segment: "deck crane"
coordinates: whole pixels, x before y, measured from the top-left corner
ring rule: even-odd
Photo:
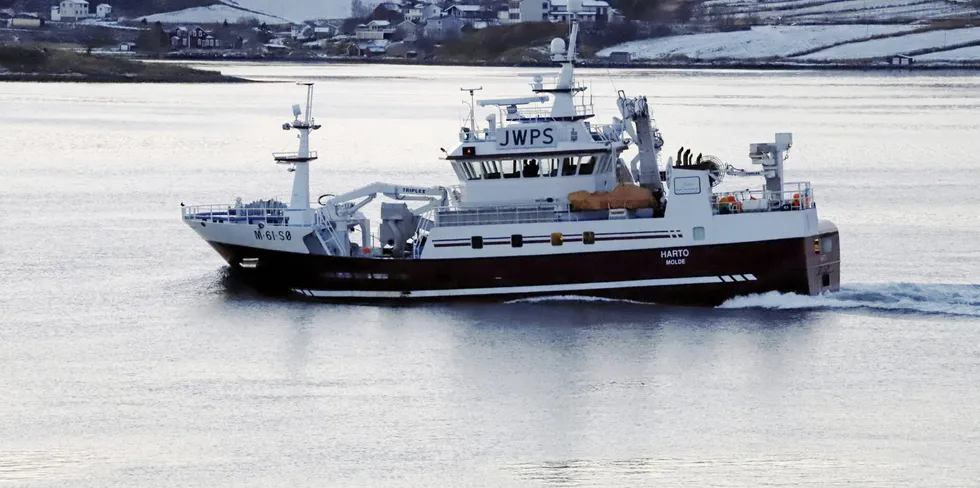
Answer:
[[[664,197],[664,191],[660,171],[658,166],[659,152],[663,144],[663,139],[652,117],[645,97],[628,98],[624,91],[620,90],[617,105],[623,118],[622,123],[623,130],[630,135],[637,145],[638,153],[631,162],[631,171],[636,177],[639,185],[650,190],[656,199],[662,201]]]

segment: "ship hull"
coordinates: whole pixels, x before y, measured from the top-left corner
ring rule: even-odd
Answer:
[[[809,295],[838,291],[840,281],[840,252],[838,231],[827,224],[814,236],[751,242],[665,248],[545,255],[458,259],[381,259],[337,257],[286,252],[209,242],[232,266],[233,275],[258,289],[272,293],[292,293],[302,297],[344,302],[503,301],[540,296],[577,295],[681,305],[717,305],[732,297],[773,291]]]

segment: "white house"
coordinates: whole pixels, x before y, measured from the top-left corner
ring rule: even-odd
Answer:
[[[89,3],[84,0],[62,0],[59,5],[51,7],[51,20],[56,21],[72,21],[86,19],[92,16],[89,12]]]
[[[111,17],[112,9],[111,5],[105,3],[97,5],[96,10],[96,17],[103,19]]]
[[[582,0],[582,10],[578,14],[579,18],[584,21],[611,22],[613,19],[613,10],[607,2],[602,0]],[[548,12],[549,20],[553,22],[567,21],[569,14],[567,9],[568,5],[568,0],[549,0],[550,7]]]
[[[452,16],[469,21],[486,20],[495,16],[493,12],[489,11],[478,5],[455,4],[446,8],[443,13],[448,16]]]
[[[550,4],[549,0],[518,0],[519,6],[519,19],[511,22],[536,22],[549,21]]]
[[[382,20],[374,20],[366,24],[360,24],[355,29],[355,38],[358,40],[373,40],[390,39],[391,35],[395,30],[395,27],[388,21]]]
[[[464,21],[458,17],[442,15],[443,16],[434,17],[427,19],[423,31],[425,37],[434,41],[439,42],[454,39],[459,37]]]
[[[443,11],[439,6],[431,3],[425,3],[423,2],[412,5],[405,13],[405,19],[417,24],[423,23],[425,19],[438,16]]]
[[[566,21],[569,15],[567,10],[568,0],[510,0],[506,23],[533,22],[549,21],[554,22]],[[614,17],[614,11],[606,1],[600,0],[582,0],[582,11],[578,13],[580,19],[587,21],[611,22]]]

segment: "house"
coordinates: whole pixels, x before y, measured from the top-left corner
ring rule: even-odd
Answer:
[[[632,53],[625,51],[617,51],[615,52],[611,52],[609,56],[609,61],[613,63],[630,63],[632,59]]]
[[[444,16],[446,15],[427,19],[423,31],[425,37],[433,41],[438,42],[458,38],[465,23],[462,19],[452,16]]]
[[[485,10],[481,5],[475,5],[455,4],[450,6],[443,11],[445,15],[459,18],[470,22],[484,20],[488,20],[496,15],[491,11]]]
[[[890,65],[904,66],[908,66],[914,64],[915,59],[910,56],[898,54],[899,55],[892,56],[889,60]]]
[[[595,22],[601,24],[608,23],[613,20],[613,10],[607,2],[603,0],[584,0],[581,2],[582,10],[577,14],[580,20]],[[567,21],[569,16],[568,9],[568,0],[550,0],[546,3],[550,4],[548,12],[548,20],[555,22],[560,22]]]
[[[70,22],[90,18],[89,7],[89,3],[84,0],[62,0],[59,5],[51,7],[51,21],[66,21]]]
[[[314,38],[319,40],[320,39],[327,39],[332,37],[337,34],[337,30],[334,26],[328,25],[324,25],[320,26],[314,26]]]
[[[551,4],[549,0],[516,0],[517,4],[518,20],[511,19],[511,22],[537,22],[548,21]],[[513,18],[513,5],[514,1],[512,0],[510,13]]]
[[[17,16],[7,20],[8,27],[13,28],[41,28],[44,24],[43,19],[37,17]]]
[[[389,39],[396,28],[388,21],[382,20],[374,20],[366,24],[360,24],[355,29],[355,36],[357,40],[364,40],[362,41]]]
[[[96,8],[96,17],[102,19],[110,18],[112,13],[112,9],[111,5],[107,4],[99,4]]]
[[[176,49],[188,48],[195,49],[209,49],[219,47],[219,43],[212,31],[208,31],[198,26],[189,29],[181,25],[170,32],[171,48]]]
[[[347,56],[371,56],[384,55],[389,45],[389,40],[379,39],[381,40],[357,40],[348,44],[345,49]]]
[[[424,23],[424,20],[433,17],[438,17],[443,10],[438,5],[430,3],[426,3],[416,3],[406,10],[405,15],[405,20],[408,20],[418,24]]]
[[[401,39],[416,35],[418,31],[418,27],[416,23],[406,20],[395,26],[395,31]]]
[[[119,45],[119,51],[124,52],[129,52],[136,51],[136,43],[132,42],[124,42]]]
[[[292,26],[290,33],[291,38],[298,41],[303,42],[315,39],[315,27],[310,24],[301,24]]]
[[[567,9],[569,0],[509,0],[506,22],[501,18],[502,23],[538,22],[545,21],[558,22],[567,21],[569,14]],[[582,9],[578,14],[580,20],[601,23],[607,23],[615,20],[616,11],[605,0],[582,0]],[[502,12],[497,16],[502,17]]]

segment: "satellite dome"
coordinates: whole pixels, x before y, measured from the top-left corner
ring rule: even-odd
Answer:
[[[559,38],[556,38],[551,41],[550,48],[551,54],[554,55],[564,54],[566,49],[565,43],[563,39]]]

